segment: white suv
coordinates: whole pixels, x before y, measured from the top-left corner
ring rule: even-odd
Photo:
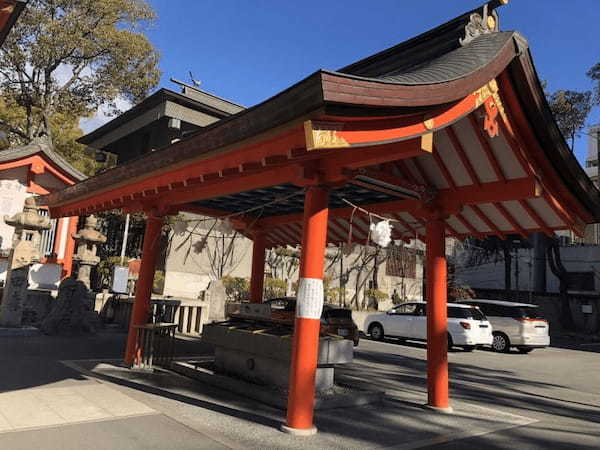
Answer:
[[[372,314],[365,319],[364,329],[374,340],[382,340],[385,336],[425,341],[427,337],[426,302],[412,302],[398,305],[384,313]],[[459,304],[448,304],[448,349],[455,345],[462,347],[467,351],[471,351],[480,345],[490,345],[492,341],[492,331],[491,326],[484,314],[476,307]]]
[[[478,306],[488,318],[493,327],[493,337],[492,349],[498,352],[508,352],[511,347],[516,347],[520,353],[529,353],[535,348],[547,347],[550,343],[548,322],[540,315],[538,306],[532,304],[511,302],[495,300],[473,299],[460,302],[469,305]]]

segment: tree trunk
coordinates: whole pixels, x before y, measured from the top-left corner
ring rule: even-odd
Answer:
[[[374,263],[372,279],[373,289],[377,290],[378,288],[378,259],[379,249],[376,249],[376,251],[374,257]]]
[[[559,279],[559,294],[561,309],[561,325],[563,329],[570,330],[574,330],[574,323],[569,305],[568,290],[568,273],[562,263],[558,239],[549,239],[547,250],[548,260],[551,270],[555,276]]]

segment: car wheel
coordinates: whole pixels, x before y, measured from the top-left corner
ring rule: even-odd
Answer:
[[[475,346],[473,345],[469,345],[465,346],[462,346],[463,350],[466,352],[471,352],[475,350]]]
[[[371,325],[369,331],[371,338],[375,340],[380,341],[384,339],[384,332],[383,328],[380,324],[376,323],[376,324]]]
[[[507,353],[510,349],[510,342],[508,338],[505,334],[501,333],[493,333],[492,349],[497,352]]]
[[[534,348],[526,347],[519,347],[518,349],[519,353],[523,354],[527,354],[534,350],[532,349]]]
[[[451,350],[454,344],[453,345],[453,340],[450,334],[448,334],[448,338],[447,349],[449,351]]]

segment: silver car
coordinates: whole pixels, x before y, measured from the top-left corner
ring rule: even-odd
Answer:
[[[548,321],[541,316],[537,305],[496,300],[478,299],[463,300],[461,303],[479,307],[491,323],[493,330],[492,350],[499,352],[508,352],[511,347],[516,347],[520,353],[530,353],[533,349],[547,347],[550,342]]]

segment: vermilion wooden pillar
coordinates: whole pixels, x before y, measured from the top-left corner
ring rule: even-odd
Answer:
[[[449,404],[447,344],[447,267],[445,253],[445,222],[441,219],[434,219],[427,222],[426,227],[426,273],[427,283],[426,287],[427,301],[427,373],[428,395],[428,406],[447,412],[451,411]]]
[[[63,278],[71,276],[72,272],[73,264],[73,257],[75,250],[75,241],[72,236],[77,233],[78,223],[79,218],[77,216],[69,217],[69,221],[68,230],[67,234],[66,239],[65,251],[63,259]]]
[[[287,422],[281,430],[298,435],[310,435],[317,432],[313,424],[313,417],[315,390],[315,378],[318,354],[320,325],[320,321],[323,305],[323,288],[324,262],[327,232],[329,189],[319,186],[308,187],[305,197],[303,233],[295,323],[289,383]]]
[[[264,233],[259,232],[254,235],[253,243],[252,264],[251,275],[250,298],[251,303],[261,303],[263,300],[264,276],[266,239]]]
[[[136,285],[134,302],[131,317],[124,360],[125,364],[129,366],[133,365],[136,354],[136,337],[137,331],[134,326],[147,323],[150,306],[149,302],[151,295],[155,269],[156,264],[159,251],[159,239],[164,217],[157,217],[149,215],[147,219],[142,252],[142,257],[139,275]]]

